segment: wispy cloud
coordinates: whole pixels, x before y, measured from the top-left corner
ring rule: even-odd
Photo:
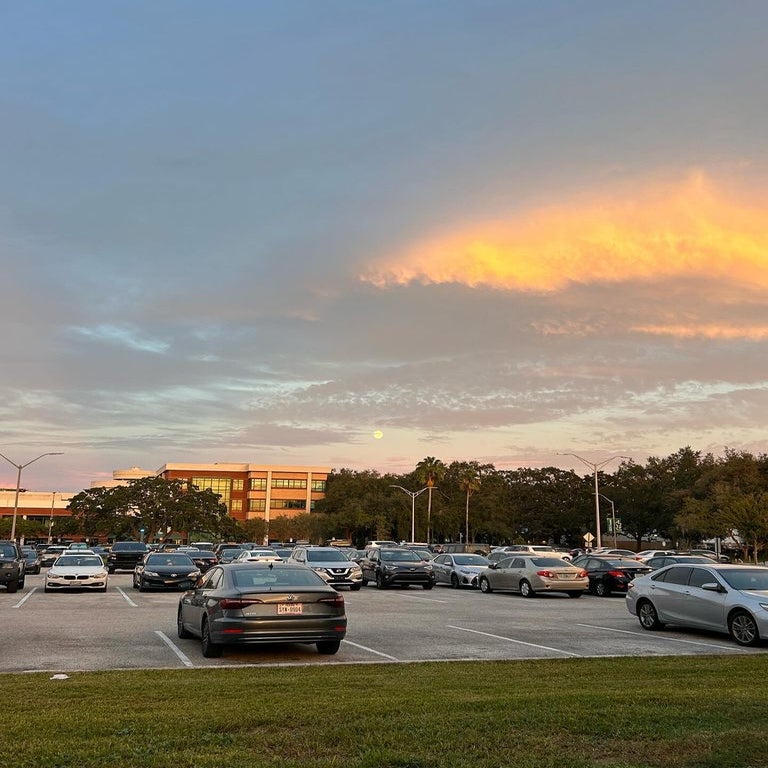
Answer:
[[[126,326],[118,326],[103,324],[92,327],[70,327],[70,332],[80,337],[100,342],[127,347],[134,350],[147,352],[155,354],[162,354],[170,348],[169,342],[142,336],[137,328]]]

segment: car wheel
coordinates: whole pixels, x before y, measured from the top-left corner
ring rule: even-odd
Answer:
[[[459,581],[457,575],[453,572],[450,577],[450,586],[455,589],[458,589],[460,585],[459,586]]]
[[[44,587],[44,591],[45,593],[49,593],[53,591],[53,590],[46,585]]]
[[[331,640],[329,641],[318,641],[316,645],[318,653],[325,655],[332,655],[337,653],[341,644],[341,640]]]
[[[519,587],[521,595],[526,598],[531,598],[535,597],[535,592],[532,588],[530,583],[526,579],[521,580]]]
[[[493,590],[487,578],[481,577],[479,584],[479,588],[481,592],[486,593],[491,593]]]
[[[350,585],[350,590],[353,591],[358,591],[360,590],[362,585],[360,584],[352,584],[354,585]]]
[[[377,573],[376,578],[376,585],[378,589],[384,589],[385,587],[384,581],[382,575]]]
[[[361,584],[363,587],[368,585],[369,582],[368,579],[364,578],[361,580]]]
[[[115,568],[113,567],[108,567],[108,573],[110,574],[114,574],[115,572]]]
[[[182,639],[187,639],[192,637],[192,634],[183,626],[182,615],[182,611],[180,606],[177,613],[177,636]]]
[[[25,585],[25,577],[23,577],[19,580],[18,585],[18,587],[23,589]]]
[[[17,592],[18,588],[18,581],[14,580],[12,581],[8,581],[7,584],[7,592],[9,593],[13,593]]]
[[[570,599],[571,598],[579,598],[582,596],[583,592],[579,591],[580,592],[571,591],[567,593]]]
[[[138,580],[135,574],[133,577],[133,585],[132,583],[133,589],[138,589],[139,587]]]
[[[140,578],[138,582],[138,589],[140,592],[144,592],[148,589],[147,588],[144,582],[143,578]]]
[[[741,646],[754,646],[758,644],[760,640],[759,631],[755,620],[750,613],[743,611],[738,611],[730,615],[728,622],[729,632],[734,641]]]
[[[604,581],[598,581],[595,586],[595,594],[600,597],[606,597],[610,595],[610,590],[607,585]]]
[[[655,608],[651,602],[647,600],[642,600],[637,607],[637,613],[640,624],[645,629],[650,631],[663,629],[664,625],[659,619]]]
[[[434,585],[432,582],[429,582],[422,585],[422,586],[424,590],[430,590],[432,589]]]
[[[207,658],[216,658],[221,656],[222,652],[222,645],[211,642],[209,624],[207,617],[203,619],[201,631],[201,645],[202,655]]]

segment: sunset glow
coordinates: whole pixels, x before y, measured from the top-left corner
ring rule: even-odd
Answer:
[[[563,205],[525,212],[505,222],[478,223],[434,237],[376,265],[363,279],[381,287],[414,283],[431,284],[450,283],[524,292],[552,293],[573,285],[690,278],[711,279],[758,289],[768,288],[768,235],[766,206],[744,205],[700,174],[677,186],[649,185],[631,197],[606,196],[585,204]]]

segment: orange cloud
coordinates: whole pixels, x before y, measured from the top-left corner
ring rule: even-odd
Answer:
[[[768,288],[768,206],[743,203],[719,190],[713,182],[698,174],[682,184],[648,186],[628,200],[623,201],[610,197],[587,204],[544,208],[512,217],[509,221],[480,223],[433,237],[375,265],[362,279],[378,286],[451,283],[524,292],[558,292],[573,284],[615,283],[691,277],[710,279],[760,289]]]
[[[637,332],[658,335],[672,336],[678,338],[690,339],[697,338],[730,340],[735,339],[744,339],[752,341],[761,341],[768,338],[768,326],[754,326],[744,327],[708,324],[698,325],[655,325],[639,326],[632,329]]]

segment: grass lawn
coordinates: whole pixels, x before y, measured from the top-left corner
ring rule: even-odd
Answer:
[[[50,674],[0,675],[3,705],[0,756],[1,768],[206,768],[280,766],[291,768],[509,768],[667,767],[726,768],[733,766],[768,768],[768,687],[765,683],[768,658],[762,655],[742,656],[581,659],[542,661],[474,662],[119,672],[73,673],[67,681],[50,680]]]

